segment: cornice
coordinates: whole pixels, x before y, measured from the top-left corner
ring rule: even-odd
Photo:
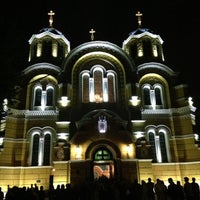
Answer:
[[[9,111],[8,118],[18,118],[17,120],[21,118],[28,119],[46,119],[57,120],[59,114],[58,111],[54,110],[49,110],[45,111],[39,110],[41,111],[36,111],[24,110],[10,109]]]
[[[141,113],[143,117],[148,116],[148,117],[152,115],[153,118],[154,116],[157,115],[160,117],[162,116],[162,117],[179,116],[190,116],[190,108],[187,106],[179,108],[162,109],[145,109],[141,111]]]

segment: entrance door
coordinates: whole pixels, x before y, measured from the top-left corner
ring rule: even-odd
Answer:
[[[109,179],[110,178],[114,176],[114,167],[113,162],[103,163],[104,162],[100,163],[96,163],[95,161],[93,168],[93,171],[94,179],[98,179],[102,177],[105,177]]]
[[[105,177],[110,178],[114,177],[114,170],[113,157],[110,151],[105,147],[101,147],[94,153],[93,162],[93,173],[94,179],[98,179],[104,176]]]

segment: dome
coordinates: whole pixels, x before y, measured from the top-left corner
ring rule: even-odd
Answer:
[[[142,20],[141,18],[143,14],[139,11],[136,13],[136,17],[138,18],[138,28],[135,30],[129,33],[129,34],[128,38],[124,41],[123,45],[125,45],[133,38],[137,38],[135,39],[142,38],[144,36],[149,36],[151,38],[158,38],[158,39],[162,45],[163,41],[160,36],[154,33],[154,32],[147,28],[143,28],[142,25]]]
[[[34,39],[39,39],[44,37],[49,36],[55,39],[61,39],[70,47],[69,42],[63,34],[63,33],[59,31],[53,27],[53,17],[55,14],[52,10],[48,13],[49,17],[49,27],[44,28],[40,29],[39,33],[35,34],[33,34],[29,41],[30,45],[32,43]]]
[[[139,28],[129,33],[129,36],[142,34],[143,33],[148,32],[153,34],[153,31],[149,30],[151,29],[145,28]]]
[[[42,38],[46,36],[49,36],[55,39],[61,39],[69,46],[70,46],[69,43],[69,42],[65,36],[64,37],[63,33],[52,27],[48,27],[46,28],[42,28],[39,32],[38,34],[33,34],[29,41],[30,45],[32,43],[34,39],[38,39]]]
[[[63,35],[61,32],[56,29],[52,27],[46,27],[48,28],[43,28],[39,31],[39,35],[41,33],[47,32],[52,33],[58,35]]]
[[[153,39],[158,39],[161,45],[162,43],[163,45],[163,41],[161,37],[160,36],[160,35],[154,33],[154,32],[147,28],[142,28],[140,27],[135,30],[129,33],[129,35],[127,39],[125,41],[124,39],[123,46],[123,50],[125,45],[126,45],[134,39],[137,39],[142,38],[146,36]]]

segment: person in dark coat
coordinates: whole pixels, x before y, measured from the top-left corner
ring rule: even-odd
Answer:
[[[193,176],[191,184],[193,196],[193,200],[199,200],[200,195],[199,194],[200,192],[198,183],[196,183],[196,180]]]
[[[169,200],[176,200],[177,198],[177,186],[174,182],[172,178],[168,178],[169,185],[168,186],[167,191],[167,195]]]
[[[146,190],[147,194],[148,200],[155,200],[155,199],[154,184],[151,179],[152,178],[148,178],[148,180],[146,184],[146,186],[147,192]]]
[[[157,200],[167,200],[167,186],[163,183],[165,182],[159,179],[157,179],[157,182],[156,182],[154,187],[157,198]]]
[[[189,179],[188,177],[184,177],[184,182],[185,180],[184,187],[183,185],[184,189],[185,199],[188,200],[193,200],[193,195],[191,182],[190,184]]]

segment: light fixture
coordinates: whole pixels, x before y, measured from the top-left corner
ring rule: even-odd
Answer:
[[[62,107],[67,107],[69,105],[70,101],[67,96],[62,96],[60,101],[59,99],[59,103],[60,103]]]
[[[98,129],[99,133],[105,133],[107,130],[107,122],[106,117],[101,115],[100,117],[99,115],[98,125]]]
[[[139,101],[138,96],[131,96],[131,100],[130,98],[129,103],[133,106],[138,106],[140,102],[140,99]]]

